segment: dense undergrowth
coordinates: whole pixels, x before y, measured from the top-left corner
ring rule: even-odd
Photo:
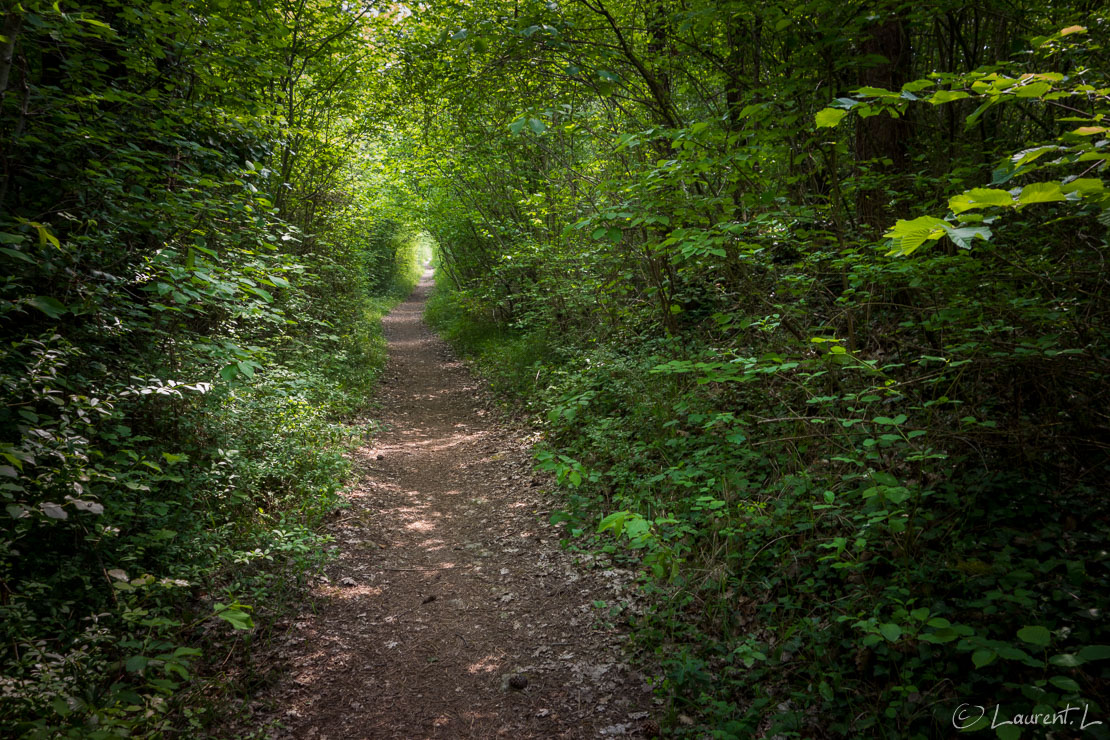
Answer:
[[[6,512],[0,530],[0,726],[5,737],[201,736],[230,694],[249,690],[248,649],[326,554],[316,525],[337,504],[350,467],[342,453],[368,431],[356,423],[386,355],[378,319],[412,288],[428,249],[417,232],[389,215],[377,187],[365,120],[354,116],[373,57],[359,54],[367,12],[318,3],[111,2],[6,4],[0,36],[0,388],[0,492]]]
[[[529,409],[546,430],[536,464],[558,476],[570,533],[642,566],[655,607],[633,623],[636,644],[664,666],[658,690],[668,699],[665,733],[703,737],[947,737],[964,730],[990,736],[1107,736],[1108,471],[1106,393],[1110,352],[1107,256],[1105,21],[1081,8],[1027,8],[1015,27],[987,8],[801,6],[581,4],[557,14],[537,5],[510,19],[481,9],[411,62],[413,76],[464,56],[470,65],[447,67],[470,86],[423,84],[467,109],[468,119],[443,121],[434,139],[451,160],[425,194],[426,221],[442,245],[440,287],[428,317],[476,362],[495,387]],[[460,91],[484,84],[502,95],[487,101]]]

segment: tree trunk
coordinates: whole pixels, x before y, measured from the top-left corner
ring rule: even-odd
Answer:
[[[0,103],[2,103],[5,94],[9,86],[10,73],[13,61],[15,44],[21,28],[23,17],[21,12],[11,12],[4,16],[3,26],[0,35],[3,39],[0,43]]]
[[[904,173],[907,168],[906,148],[910,131],[905,117],[893,118],[885,113],[858,120],[856,131],[855,152],[857,164],[880,181],[859,188],[857,200],[857,216],[860,223],[875,230],[884,226],[893,214],[885,193],[887,189],[882,182],[885,177]],[[859,77],[860,85],[899,90],[907,80],[910,57],[909,41],[902,16],[894,15],[882,20],[868,31],[860,47],[861,57],[881,57],[887,61],[876,64],[867,59]]]

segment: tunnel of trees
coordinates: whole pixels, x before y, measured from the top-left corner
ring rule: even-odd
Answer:
[[[536,464],[553,475],[568,546],[603,550],[641,569],[650,610],[612,613],[632,630],[632,650],[657,664],[665,732],[678,736],[949,736],[954,706],[990,703],[1053,713],[1077,705],[1106,721],[1110,409],[1110,253],[1108,22],[1098,1],[891,2],[655,0],[375,3],[322,0],[7,0],[0,35],[0,482],[0,723],[29,738],[202,733],[220,693],[244,690],[224,667],[247,662],[253,637],[327,555],[317,529],[349,476],[344,451],[367,432],[364,412],[385,351],[376,320],[414,284],[418,265],[435,245],[438,287],[428,319],[472,359],[502,395],[544,429]],[[985,731],[1017,738],[1020,726]]]

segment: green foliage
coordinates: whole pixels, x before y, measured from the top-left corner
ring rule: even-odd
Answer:
[[[356,103],[368,95],[363,74],[375,60],[360,36],[372,25],[368,12],[327,3],[155,3],[113,1],[6,4],[0,60],[0,388],[0,495],[5,511],[0,531],[0,723],[11,737],[156,736],[172,731],[199,734],[211,713],[215,659],[242,653],[325,557],[317,524],[337,504],[350,467],[342,453],[362,432],[342,422],[364,406],[385,352],[377,320],[415,282],[420,238],[412,227],[386,214],[387,200],[376,196],[373,156]]]
[[[947,737],[961,702],[1032,714],[1083,705],[1100,718],[1110,705],[1102,656],[1105,643],[1107,421],[1099,403],[1106,383],[1108,290],[1105,183],[1107,94],[1106,21],[1079,5],[1027,5],[1010,25],[984,7],[585,3],[556,8],[537,1],[508,14],[491,4],[422,12],[398,43],[397,91],[413,100],[412,141],[393,150],[414,179],[413,198],[440,247],[441,285],[429,314],[500,390],[515,396],[545,430],[536,465],[554,475],[566,504],[552,519],[613,557],[642,564],[655,609],[634,622],[636,644],[659,660],[671,734],[696,736]]]

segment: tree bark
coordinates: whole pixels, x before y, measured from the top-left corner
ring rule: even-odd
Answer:
[[[10,74],[14,56],[14,47],[20,31],[23,19],[22,13],[13,11],[5,15],[2,30],[0,30],[0,36],[3,36],[3,40],[0,44],[0,104],[2,102],[9,85]]]
[[[860,47],[861,57],[878,56],[887,61],[877,64],[868,64],[860,72],[860,85],[899,90],[907,80],[910,57],[910,47],[903,19],[899,14],[884,19],[870,29]],[[906,150],[910,132],[905,117],[893,118],[885,113],[858,120],[856,131],[855,154],[857,163],[870,163],[867,167],[872,174],[881,176],[902,174],[907,168]],[[883,227],[893,214],[885,193],[887,189],[881,182],[877,186],[861,187],[857,198],[857,217],[860,223],[873,229]]]

